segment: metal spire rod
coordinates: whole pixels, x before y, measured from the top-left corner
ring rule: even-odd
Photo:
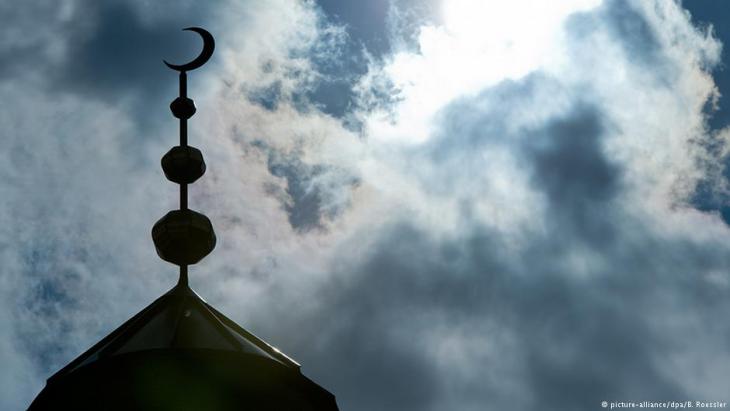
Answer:
[[[187,75],[185,71],[180,71],[179,78],[179,98],[183,100],[187,100]],[[180,119],[180,147],[187,147],[188,143],[187,132],[187,117],[182,116]],[[180,209],[185,211],[188,207],[188,200],[187,183],[180,183]]]
[[[180,210],[188,210],[188,185],[185,181],[179,184],[179,206]],[[188,117],[182,116],[179,118],[180,122],[179,133],[180,147],[187,147],[188,138],[187,133],[187,123]],[[179,76],[179,97],[182,101],[187,99],[187,76],[186,71],[180,71]],[[181,264],[179,267],[179,276],[178,285],[186,287],[188,286],[188,264]]]
[[[188,287],[188,265],[196,263],[212,251],[216,243],[215,233],[209,219],[205,216],[188,208],[188,184],[192,183],[204,174],[206,168],[201,151],[188,145],[188,133],[187,120],[195,114],[196,108],[193,100],[187,97],[187,71],[193,70],[203,65],[212,55],[215,45],[212,35],[202,28],[193,27],[184,29],[198,33],[203,38],[203,49],[199,56],[190,62],[182,65],[176,65],[164,62],[170,68],[179,72],[179,95],[170,105],[171,113],[180,120],[179,135],[179,146],[174,147],[162,158],[161,165],[167,178],[180,185],[180,209],[171,211],[156,223],[152,230],[152,235],[158,255],[163,259],[179,266],[179,275],[178,286]]]

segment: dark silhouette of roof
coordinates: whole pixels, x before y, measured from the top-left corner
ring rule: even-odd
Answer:
[[[201,299],[183,280],[177,285],[48,379],[46,386],[30,406],[30,411],[51,409],[142,410],[337,410],[334,396],[301,374],[299,364],[259,338],[242,328]]]

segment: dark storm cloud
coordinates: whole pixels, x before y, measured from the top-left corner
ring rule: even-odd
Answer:
[[[608,0],[603,2],[599,8],[590,12],[576,13],[565,22],[571,36],[579,42],[584,38],[604,29],[613,37],[630,60],[646,70],[650,70],[656,75],[657,79],[668,87],[672,84],[673,78],[676,74],[672,72],[672,66],[663,53],[663,49],[653,29],[642,13],[636,9],[637,5],[627,0]]]
[[[336,282],[320,292],[318,296],[325,304],[319,317],[311,319],[302,329],[311,330],[302,336],[285,336],[282,340],[306,339],[316,349],[301,358],[312,373],[321,376],[322,382],[338,393],[340,408],[351,410],[394,409],[403,410],[426,410],[440,394],[439,381],[445,376],[440,376],[432,363],[432,358],[422,350],[423,341],[419,335],[411,333],[415,324],[420,326],[419,311],[427,311],[432,305],[449,304],[449,298],[430,299],[440,294],[434,289],[445,270],[453,271],[453,267],[439,259],[440,252],[434,256],[418,255],[420,251],[434,252],[424,234],[409,226],[400,226],[388,232],[387,247],[384,243],[362,266],[352,267],[352,261],[343,262],[339,268],[346,272],[357,272],[353,282],[344,283]],[[326,313],[338,313],[334,317]]]
[[[451,242],[431,241],[429,233],[404,224],[385,234],[365,263],[352,266],[350,261],[342,261],[342,269],[357,273],[352,284],[335,284],[324,296],[325,308],[310,325],[318,334],[306,335],[319,350],[303,361],[341,397],[341,407],[354,410],[383,409],[416,410],[442,409],[436,401],[449,389],[447,382],[454,378],[471,397],[457,399],[461,405],[480,405],[489,409],[583,410],[598,406],[602,399],[684,397],[683,389],[661,369],[661,360],[671,352],[666,335],[653,329],[652,320],[640,313],[650,309],[661,293],[681,293],[686,284],[675,277],[654,282],[662,273],[678,271],[671,264],[681,263],[681,268],[690,268],[706,257],[705,266],[727,263],[719,253],[705,252],[685,244],[663,244],[657,249],[633,253],[628,247],[610,252],[615,268],[578,282],[572,273],[550,263],[563,259],[573,246],[560,242],[561,234],[557,228],[535,243],[531,253],[520,254],[515,261],[504,256],[500,235],[480,226]],[[460,370],[441,365],[426,348],[438,342],[430,334],[434,329],[467,327],[476,330],[485,323],[496,323],[492,335],[483,335],[485,348],[493,343],[502,354],[492,361],[472,360],[468,365],[476,375],[472,380],[457,379]],[[523,399],[512,398],[489,383],[492,371],[505,368],[500,359],[516,355],[519,359]],[[680,309],[701,313],[727,297],[718,295],[697,305],[682,305]],[[514,344],[504,346],[497,344],[503,332],[514,336]],[[651,252],[661,253],[659,266],[647,266],[639,260],[658,259]],[[690,261],[676,261],[672,253],[694,256]],[[347,321],[335,320],[328,314],[335,312]],[[693,291],[709,291],[710,287],[699,285]],[[636,271],[624,272],[618,267],[636,267]],[[676,335],[674,341],[686,339]]]
[[[0,48],[0,79],[8,79],[17,76],[30,69],[37,68],[40,62],[45,58],[44,53],[53,39],[61,33],[48,34],[44,29],[56,29],[58,22],[56,18],[63,7],[61,4],[47,2],[43,4],[24,4],[22,8],[14,5],[0,5],[0,15],[4,24],[0,24],[0,34],[4,43]],[[38,21],[43,21],[43,26],[38,27]]]
[[[553,120],[525,141],[527,156],[534,168],[535,188],[544,190],[556,208],[564,207],[566,201],[585,200],[593,204],[610,199],[611,195],[616,192],[617,168],[611,164],[602,151],[601,140],[602,130],[600,114],[590,108],[578,106],[564,118]],[[583,205],[575,205],[570,208],[581,207]]]
[[[10,78],[17,75],[31,64],[41,51],[41,46],[34,44],[35,45],[19,46],[4,48],[0,50],[0,78]]]
[[[482,152],[505,147],[527,172],[533,189],[545,195],[545,216],[534,215],[545,223],[544,231],[532,232],[516,254],[500,233],[463,214],[459,236],[439,240],[428,228],[403,220],[382,233],[368,253],[356,260],[342,259],[334,269],[352,274],[347,280],[337,281],[320,293],[321,309],[305,328],[313,331],[303,336],[281,338],[310,340],[318,350],[301,359],[339,396],[341,407],[353,410],[389,409],[408,410],[444,410],[443,402],[466,409],[534,409],[580,411],[599,407],[602,400],[685,398],[688,393],[678,379],[665,371],[664,361],[696,338],[687,331],[659,327],[657,312],[670,316],[680,313],[700,318],[718,318],[728,307],[728,292],[696,277],[697,273],[723,269],[729,261],[721,247],[707,247],[690,241],[661,238],[614,199],[622,192],[623,167],[609,159],[602,145],[609,130],[599,102],[585,93],[568,108],[533,126],[510,125],[512,109],[539,110],[540,94],[560,86],[553,78],[537,73],[520,80],[500,83],[477,96],[460,100],[445,108],[439,134],[404,161],[433,161],[440,175],[428,175],[424,183],[434,195],[470,198],[461,179],[478,178]],[[429,346],[440,342],[433,338],[435,329],[477,330],[491,323],[491,333],[479,332],[483,348],[500,352],[487,361],[477,356],[463,364],[441,364]],[[508,369],[522,395],[517,399],[499,384],[498,371]],[[590,264],[573,263],[576,253]],[[509,343],[500,343],[502,334],[513,336]],[[444,400],[450,392],[458,392],[458,399]],[[473,378],[459,378],[465,367]],[[461,168],[450,167],[454,158]]]
[[[612,33],[617,38],[621,40],[619,43],[627,54],[631,60],[639,60],[642,64],[647,65],[656,64],[658,60],[662,58],[661,46],[653,30],[644,16],[637,11],[632,4],[625,0],[609,0],[604,3],[602,12],[606,16],[599,16],[608,23]]]
[[[475,178],[474,169],[479,169],[479,161],[474,159],[475,150],[488,152],[499,147],[510,147],[513,143],[519,147],[509,148],[519,164],[530,170],[533,189],[544,192],[553,213],[561,219],[555,223],[592,232],[596,238],[604,238],[610,231],[609,227],[594,226],[593,212],[600,213],[611,207],[611,199],[619,191],[620,171],[603,152],[604,121],[598,107],[578,100],[566,111],[535,126],[522,126],[507,123],[514,118],[515,106],[528,110],[545,90],[558,94],[572,92],[562,88],[557,80],[540,73],[533,73],[518,81],[504,81],[486,90],[475,98],[462,99],[445,108],[442,115],[442,131],[427,145],[420,149],[430,160],[443,167],[449,164],[460,163],[465,167],[434,176],[424,182],[425,187],[435,193],[450,196],[453,178],[467,180]]]
[[[549,223],[562,226],[562,230],[580,231],[579,240],[593,243],[608,241],[612,236],[612,218],[606,219],[606,215],[610,216],[613,205],[612,199],[619,189],[619,169],[604,155],[601,138],[604,134],[601,115],[592,108],[578,105],[573,111],[564,118],[555,119],[526,140],[525,154],[533,168],[532,178],[534,189],[545,192],[554,219]]]
[[[190,17],[144,19],[145,8],[124,2],[107,2],[95,3],[89,2],[71,23],[68,53],[66,63],[59,71],[50,74],[57,76],[55,84],[59,87],[77,92],[82,91],[93,97],[99,97],[108,100],[132,93],[141,93],[149,97],[174,88],[175,83],[168,81],[172,72],[161,63],[161,56],[172,62],[184,62],[199,53],[200,41],[194,34],[179,31],[184,27],[189,27]],[[205,25],[207,20],[202,8],[194,21],[196,25]]]
[[[694,336],[670,335],[655,327],[651,316],[641,314],[662,303],[662,294],[698,294],[712,298],[692,299],[667,308],[701,316],[717,317],[727,308],[727,292],[715,293],[712,286],[681,277],[681,271],[692,272],[700,266],[719,268],[728,262],[721,252],[703,250],[686,243],[669,244],[650,237],[604,249],[594,249],[608,258],[611,266],[582,280],[557,262],[564,261],[573,248],[556,226],[513,260],[506,257],[500,235],[480,226],[449,243],[429,240],[429,233],[404,224],[385,234],[365,263],[352,266],[350,261],[342,261],[342,269],[356,273],[353,283],[333,285],[325,299],[323,310],[310,326],[320,334],[308,335],[318,348],[311,358],[301,358],[342,398],[341,405],[353,410],[384,409],[415,410],[443,409],[436,402],[448,389],[447,382],[453,378],[471,396],[456,400],[461,404],[479,405],[488,409],[586,410],[597,406],[602,399],[643,398],[683,398],[686,394],[676,380],[662,370],[662,360],[671,355],[671,342],[689,343]],[[460,370],[440,365],[424,346],[437,343],[431,339],[433,329],[465,326],[476,330],[484,323],[496,323],[492,335],[483,335],[485,348],[497,342],[503,332],[514,336],[515,344],[494,347],[503,353],[495,360],[480,362],[476,358],[468,364],[477,377],[465,381],[453,376]],[[524,379],[518,383],[525,398],[512,398],[490,383],[491,371],[505,368],[499,358],[519,357],[518,368]],[[641,221],[625,221],[626,226],[641,226]],[[332,321],[331,313],[348,320]]]
[[[12,47],[0,48],[0,76],[22,76],[28,73],[37,73],[50,96],[54,93],[70,93],[124,110],[149,134],[151,129],[157,126],[155,119],[166,115],[167,103],[176,93],[175,74],[162,63],[163,58],[175,63],[187,61],[199,53],[201,44],[198,36],[189,32],[181,32],[181,28],[204,24],[220,38],[225,38],[210,21],[211,8],[195,4],[160,2],[145,5],[137,2],[78,0],[52,6],[36,6],[29,4],[18,8],[18,16],[8,15],[8,19],[16,18],[14,34],[24,37],[23,31],[29,32],[26,39],[10,41]]]

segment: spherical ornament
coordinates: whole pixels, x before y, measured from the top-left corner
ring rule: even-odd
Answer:
[[[170,108],[173,114],[177,118],[184,119],[188,119],[194,115],[196,111],[196,108],[193,100],[186,97],[178,97],[170,104]]]
[[[161,164],[165,176],[171,181],[180,184],[188,184],[192,183],[202,176],[206,170],[206,166],[201,151],[194,147],[190,146],[175,146],[162,157]]]
[[[189,209],[175,210],[169,212],[154,225],[152,231],[152,236],[157,253],[161,259],[177,265],[189,265],[197,263],[214,249],[216,244],[216,237],[210,220],[204,215]]]

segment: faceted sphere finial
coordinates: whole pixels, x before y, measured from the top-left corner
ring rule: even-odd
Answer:
[[[216,246],[216,237],[211,222],[205,215],[188,209],[170,211],[153,226],[152,235],[157,254],[164,260],[177,265],[189,265],[197,263],[210,253]]]
[[[185,97],[178,97],[169,105],[173,115],[177,118],[182,119],[188,119],[194,115],[196,111],[196,107],[193,100],[189,98]]]
[[[206,170],[206,166],[201,151],[194,147],[190,146],[175,146],[164,155],[161,160],[161,165],[167,179],[178,184],[188,184],[192,183],[202,176]]]

